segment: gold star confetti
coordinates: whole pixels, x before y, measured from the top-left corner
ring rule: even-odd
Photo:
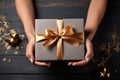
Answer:
[[[100,77],[104,78],[108,77],[106,78],[110,78],[110,73],[108,73],[106,68],[105,66],[102,72],[100,72]]]

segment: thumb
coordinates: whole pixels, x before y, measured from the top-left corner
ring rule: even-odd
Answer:
[[[86,44],[86,51],[87,49],[85,57],[86,62],[90,62],[89,61],[93,56],[94,55],[93,51],[93,47],[91,42],[89,41],[87,41]]]

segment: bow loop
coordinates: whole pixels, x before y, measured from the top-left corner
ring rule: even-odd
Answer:
[[[47,37],[51,37],[58,36],[54,31],[49,29],[45,29],[45,36]]]
[[[64,27],[61,32],[61,35],[65,36],[66,35],[70,36],[74,34],[73,30],[71,25],[67,25],[69,26]]]

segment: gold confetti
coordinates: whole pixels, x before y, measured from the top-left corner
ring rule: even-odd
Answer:
[[[0,36],[0,42],[2,42],[2,38]]]
[[[6,50],[5,54],[9,53],[7,52]]]
[[[4,42],[4,45],[5,47],[9,45],[8,43]]]
[[[0,26],[0,34],[2,32],[2,28]]]
[[[3,62],[7,61],[7,58],[3,58],[2,60]]]
[[[15,40],[13,38],[9,38],[9,41],[12,42]]]
[[[5,47],[6,51],[4,51],[4,54],[7,55],[8,53],[8,49],[10,52],[10,49],[14,49],[16,51],[12,54],[17,55],[18,55],[19,51],[18,53],[19,48],[20,48],[22,47],[18,45],[21,41],[22,40],[24,39],[25,35],[24,34],[20,35],[19,35],[15,29],[10,29],[9,27],[9,23],[7,19],[6,20],[6,16],[2,15],[0,15],[0,43],[3,43],[1,44],[0,45],[3,45]],[[3,62],[11,63],[12,62],[11,58],[7,57],[8,58],[5,57],[3,58],[2,59]],[[12,47],[14,48],[11,48]]]
[[[104,69],[104,72],[107,72],[106,66]]]
[[[24,38],[26,36],[24,35],[18,35],[22,38]]]
[[[5,49],[10,50],[11,46],[9,45],[5,47],[7,48]]]
[[[19,50],[19,46],[16,46],[15,49],[18,50]]]
[[[18,36],[21,38],[19,39],[22,39],[22,41],[25,37],[25,35],[23,34]]]
[[[5,28],[3,26],[1,30],[3,32],[5,32]]]
[[[11,63],[11,59],[10,58],[6,61],[9,63]]]
[[[14,29],[11,34],[10,34],[8,39],[6,39],[6,41],[9,45],[13,47],[17,46],[20,42],[21,40],[18,34],[14,33]]]
[[[103,72],[100,72],[100,77],[104,77],[105,76]]]
[[[17,55],[18,55],[18,51],[15,51],[14,54]]]
[[[103,71],[100,72],[100,77],[106,78],[104,77],[109,78],[110,78],[110,73],[108,73],[106,67],[104,67]]]
[[[13,28],[12,30],[11,28],[10,33],[16,33],[16,32]]]
[[[23,47],[20,48],[23,49]]]
[[[108,72],[107,77],[110,78],[110,73],[109,74]]]

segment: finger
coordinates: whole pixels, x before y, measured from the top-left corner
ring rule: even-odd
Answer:
[[[83,61],[74,62],[73,61],[72,66],[82,66],[88,63],[88,62],[85,61],[87,60],[81,60]]]
[[[27,46],[26,53],[27,58],[28,57],[31,62],[32,64],[34,60],[34,58],[33,49],[34,51],[33,46],[29,46],[31,45]]]
[[[72,63],[74,62],[68,62],[68,66],[72,66]]]
[[[40,66],[45,66],[50,67],[51,63],[49,62],[43,62],[35,61],[34,64]]]
[[[29,52],[27,47],[26,49],[26,56],[32,63],[32,60],[30,56],[29,57]]]
[[[51,63],[48,63],[36,61],[33,63],[38,66],[45,66],[50,67]]]
[[[92,58],[94,54],[93,53],[93,52],[89,53],[86,53],[85,60],[87,62],[89,62]]]
[[[86,57],[85,60],[87,64],[90,60],[90,57]]]
[[[71,66],[81,66],[87,64],[90,60],[89,56],[88,58],[87,56],[86,59],[76,62],[69,62],[68,65]]]
[[[93,47],[91,42],[87,41],[86,47],[87,51],[85,56],[85,60],[88,61],[92,58],[94,54],[93,51]]]

